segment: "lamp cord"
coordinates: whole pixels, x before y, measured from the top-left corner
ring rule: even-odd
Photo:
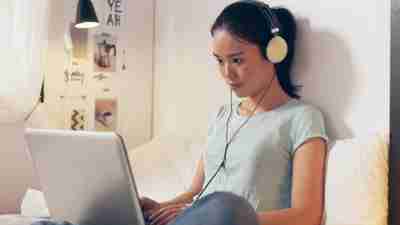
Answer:
[[[40,103],[40,101],[41,103],[40,98],[36,103],[32,110],[30,111],[28,115],[24,118],[24,122],[28,121],[32,115],[35,110],[36,110]]]

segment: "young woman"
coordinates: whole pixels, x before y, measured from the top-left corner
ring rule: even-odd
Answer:
[[[167,202],[160,203],[145,197],[140,200],[149,224],[200,225],[256,224],[263,225],[320,225],[322,216],[323,205],[324,164],[328,138],[326,136],[322,114],[318,109],[299,100],[296,86],[292,83],[290,74],[295,48],[296,26],[293,15],[286,8],[271,8],[263,2],[250,0],[232,3],[223,10],[211,27],[212,44],[212,53],[218,62],[221,77],[236,95],[243,100],[222,106],[209,125],[207,150],[200,160],[190,190]]]

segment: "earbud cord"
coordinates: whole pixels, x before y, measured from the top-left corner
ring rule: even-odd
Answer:
[[[234,138],[238,133],[241,128],[252,118],[255,113],[256,110],[261,102],[269,91],[271,87],[272,83],[276,76],[277,75],[274,75],[269,83],[262,96],[259,100],[249,116],[234,133],[229,141],[228,140],[228,135],[229,125],[231,118],[233,110],[232,97],[232,90],[231,88],[230,97],[230,111],[226,124],[226,133],[225,140],[226,142],[224,150],[224,157],[221,163],[216,171],[210,179],[202,190],[197,196],[194,202],[196,202],[201,196],[216,176],[221,169],[222,168],[226,168],[226,161],[227,153],[228,149]]]

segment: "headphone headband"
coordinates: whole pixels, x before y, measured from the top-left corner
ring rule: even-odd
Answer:
[[[265,4],[265,9],[267,10],[263,10],[264,8],[260,8],[262,9],[260,10],[264,12],[264,15],[266,11],[270,19],[271,27],[271,33],[275,34],[276,33],[280,32],[281,29],[279,28],[281,27],[278,19],[277,18],[277,17],[271,8],[266,4]]]
[[[286,40],[282,37],[281,32],[281,26],[279,21],[277,17],[273,11],[269,6],[269,5],[261,1],[255,0],[242,0],[238,2],[240,2],[252,5],[256,7],[263,16],[270,24],[270,29],[271,27],[270,33],[273,37],[269,39],[264,53],[267,59],[274,64],[282,62],[286,57],[288,53],[288,46]]]
[[[263,2],[255,0],[242,0],[241,2],[247,3],[256,7],[259,11],[270,24],[271,28],[271,34],[275,34],[281,32],[280,23],[277,17],[269,5]]]

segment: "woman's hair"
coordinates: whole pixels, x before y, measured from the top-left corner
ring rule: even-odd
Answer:
[[[253,0],[249,1],[239,1],[231,4],[224,8],[224,9],[217,18],[211,28],[211,36],[214,36],[215,32],[219,30],[223,30],[227,31],[238,38],[253,44],[257,45],[263,57],[267,59],[265,49],[270,39],[272,38],[270,21],[260,9],[265,10],[265,3]],[[279,7],[280,8],[270,8],[276,16],[279,22],[280,34],[286,41],[288,45],[288,55],[283,61],[275,65],[275,67],[279,82],[284,91],[290,96],[294,98],[301,98],[297,93],[300,86],[297,86],[292,83],[290,73],[294,56],[296,33],[296,23],[293,15],[288,9]]]

